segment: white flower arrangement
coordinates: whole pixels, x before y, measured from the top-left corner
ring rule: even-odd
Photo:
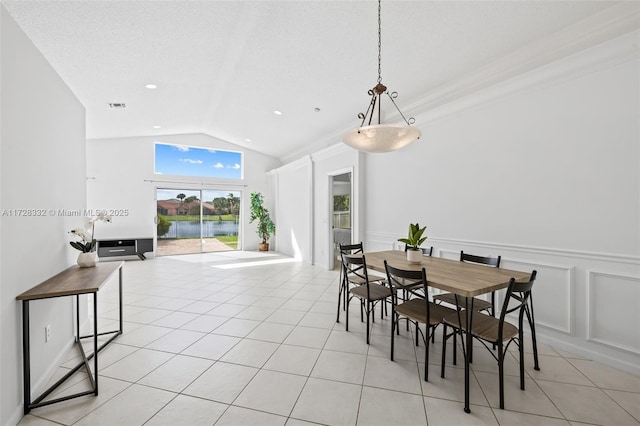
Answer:
[[[100,211],[95,217],[87,218],[84,228],[76,228],[71,230],[70,233],[80,238],[82,241],[71,241],[70,245],[81,252],[86,253],[95,251],[96,241],[94,238],[95,223],[99,221],[111,224],[112,218],[103,211]]]

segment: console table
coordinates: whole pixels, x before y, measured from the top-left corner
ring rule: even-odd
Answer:
[[[81,268],[77,266],[73,266],[50,278],[16,297],[16,299],[22,301],[23,361],[24,415],[28,414],[31,409],[91,394],[98,395],[98,353],[123,332],[122,268],[125,262],[114,262],[98,263],[95,267]],[[64,376],[32,401],[31,397],[30,354],[29,305],[31,301],[66,296],[76,296],[76,335],[75,342],[79,347],[82,357],[82,361],[74,367]],[[98,333],[98,327],[97,298],[98,292],[117,272],[119,283],[119,330]],[[92,386],[92,390],[82,392],[46,401],[43,401],[47,396],[83,366],[84,366]],[[93,334],[80,336],[79,296],[83,294],[93,294]],[[93,338],[93,352],[87,356],[80,341],[86,338]],[[112,335],[107,341],[98,346],[98,339],[99,335]],[[92,357],[94,361],[94,374],[92,375],[89,362]]]

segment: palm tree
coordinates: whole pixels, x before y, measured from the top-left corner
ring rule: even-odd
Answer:
[[[180,199],[181,203],[182,205],[182,203],[186,197],[186,194],[182,193],[180,193],[175,197],[179,199]]]
[[[228,193],[228,202],[230,215],[231,214],[235,216],[239,215],[239,204],[240,200],[239,197],[234,197],[236,196],[232,193]]]

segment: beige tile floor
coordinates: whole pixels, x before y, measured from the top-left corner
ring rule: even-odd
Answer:
[[[463,370],[448,358],[446,379],[439,378],[441,338],[430,349],[429,382],[424,382],[424,346],[414,347],[412,334],[403,330],[396,342],[396,362],[389,361],[389,320],[376,320],[370,345],[365,345],[365,329],[356,311],[350,319],[350,332],[345,331],[343,312],[341,324],[335,321],[338,273],[304,265],[274,254],[230,252],[225,253],[173,256],[125,263],[125,333],[99,354],[100,394],[35,409],[21,420],[20,425],[290,425],[509,425],[638,425],[640,420],[640,378],[540,343],[541,372],[533,370],[530,353],[526,361],[526,391],[519,390],[518,359],[510,353],[506,362],[506,410],[499,409],[497,367],[491,355],[481,347],[475,351],[471,384],[471,414],[463,413]],[[99,312],[101,329],[111,329],[118,323],[115,284],[100,291]],[[76,392],[87,387],[86,378],[78,372],[57,394]],[[76,361],[78,354],[72,351],[57,372],[59,376]]]

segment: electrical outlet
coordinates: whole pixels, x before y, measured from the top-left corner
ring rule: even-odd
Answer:
[[[51,326],[48,324],[45,328],[45,343],[49,341],[51,338]]]

